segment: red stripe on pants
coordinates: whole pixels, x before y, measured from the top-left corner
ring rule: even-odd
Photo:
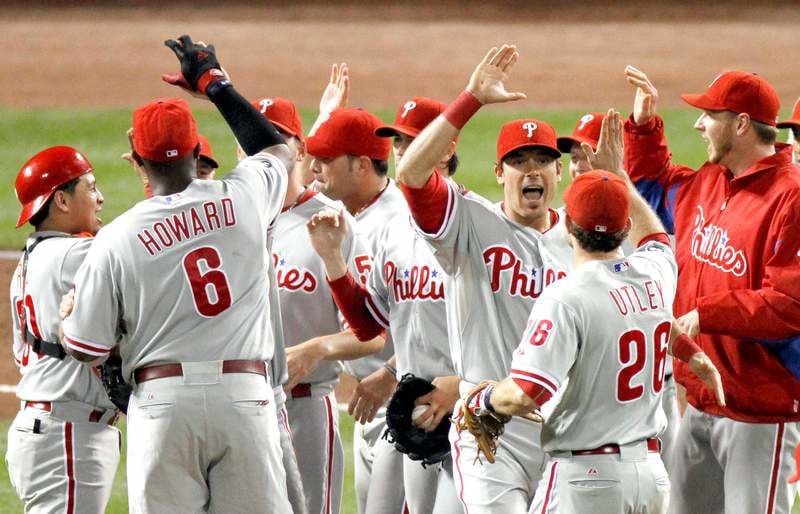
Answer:
[[[543,504],[543,507],[541,513],[546,514],[548,506],[552,497],[553,492],[554,488],[555,478],[557,469],[558,461],[554,461],[552,464],[550,476],[548,486]]]
[[[66,514],[75,514],[75,488],[74,465],[73,432],[72,422],[65,422],[64,428],[65,448],[67,483]]]
[[[773,514],[774,508],[775,498],[777,491],[782,449],[785,424],[781,422],[778,426],[778,430],[776,438],[775,448],[773,458],[773,465],[771,474],[766,514]]]
[[[324,398],[328,416],[328,448],[327,471],[327,480],[326,491],[325,510],[326,514],[331,514],[331,481],[334,447],[334,422],[331,402],[329,396],[326,395]]]

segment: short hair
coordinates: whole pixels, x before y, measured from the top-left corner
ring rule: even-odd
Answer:
[[[32,226],[36,227],[45,221],[49,214],[49,209],[56,191],[64,191],[70,194],[73,194],[81,178],[82,177],[77,177],[57,187],[50,197],[37,213],[30,217],[29,222]]]
[[[755,120],[751,120],[753,125],[754,130],[758,139],[762,144],[769,145],[774,145],[777,140],[778,134],[778,129],[775,127]]]
[[[583,250],[591,253],[602,252],[610,252],[618,248],[628,236],[629,228],[613,233],[601,233],[592,231],[588,231],[584,229],[571,220],[569,220],[571,227],[571,232]]]
[[[447,162],[447,166],[448,174],[451,176],[455,174],[459,164],[459,160],[457,155],[458,154],[454,153]]]
[[[389,164],[388,160],[370,159],[372,163],[374,169],[377,175],[382,176],[387,176],[389,168]],[[347,154],[349,165],[352,165],[352,162],[360,158],[360,156]]]

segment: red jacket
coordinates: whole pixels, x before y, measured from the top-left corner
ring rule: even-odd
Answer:
[[[686,387],[688,403],[703,411],[741,421],[770,423],[800,420],[800,251],[800,169],[791,163],[791,148],[780,145],[774,155],[757,162],[736,178],[719,164],[706,163],[698,170],[671,163],[661,118],[648,125],[639,127],[629,120],[625,126],[625,159],[633,182],[657,181],[663,190],[672,193],[679,274],[674,310],[676,317],[698,308],[701,333],[696,340],[720,370],[728,407],[718,408],[711,392],[689,370],[686,364],[675,361],[675,376]]]

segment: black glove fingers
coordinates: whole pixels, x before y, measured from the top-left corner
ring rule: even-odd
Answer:
[[[164,44],[172,50],[180,60],[185,54],[183,48],[179,42],[173,39],[165,40]]]
[[[189,35],[185,34],[178,38],[181,43],[186,50],[194,50],[195,45],[193,41]]]

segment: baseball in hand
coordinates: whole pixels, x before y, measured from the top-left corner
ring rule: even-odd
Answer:
[[[417,420],[430,406],[429,404],[421,404],[423,405],[418,405],[413,409],[412,414],[412,422]],[[427,430],[430,428],[434,418],[432,415],[425,423],[418,427]]]

